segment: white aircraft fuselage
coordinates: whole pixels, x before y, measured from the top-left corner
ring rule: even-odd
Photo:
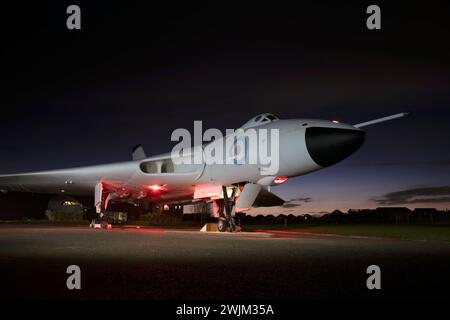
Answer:
[[[222,137],[200,147],[191,147],[185,152],[175,156],[171,153],[146,158],[143,149],[133,151],[133,161],[58,170],[19,174],[0,175],[0,188],[2,192],[14,191],[50,194],[81,195],[94,195],[94,204],[99,214],[105,211],[109,202],[154,203],[166,204],[196,201],[213,201],[225,203],[218,206],[222,212],[225,206],[227,224],[218,228],[222,231],[233,225],[231,217],[233,211],[246,211],[255,203],[255,199],[263,188],[283,183],[289,178],[303,175],[335,164],[351,155],[363,144],[365,132],[359,128],[405,116],[406,112],[353,125],[326,120],[314,119],[279,119],[271,114],[262,114],[253,118],[240,128],[245,132],[256,131],[258,141],[267,142],[266,148],[272,152],[273,138],[260,132],[277,131],[277,168],[269,174],[265,170],[266,163],[259,157],[253,162],[248,159],[247,141],[244,137],[244,145],[240,148],[244,161],[236,162],[228,162],[229,150],[225,150],[222,162],[209,162],[205,160],[214,147],[223,146],[230,136]],[[179,163],[179,159],[186,159],[198,154],[203,161],[191,163]],[[227,188],[233,189],[229,199]],[[230,145],[237,150],[237,145]]]
[[[259,183],[265,186],[271,185],[276,177],[294,177],[306,174],[324,168],[340,161],[348,156],[358,149],[364,141],[364,131],[348,124],[338,123],[332,121],[312,119],[294,119],[284,120],[278,119],[265,124],[257,125],[258,129],[264,128],[269,130],[274,128],[279,130],[279,168],[277,174],[269,176],[262,174],[258,164],[182,164],[178,165],[170,164],[170,170],[163,166],[172,160],[170,153],[155,156],[140,160],[76,168],[0,176],[0,186],[1,190],[27,192],[75,195],[93,195],[95,187],[100,181],[104,183],[106,188],[116,193],[116,198],[134,198],[138,199],[143,196],[143,192],[150,197],[154,196],[165,201],[191,197],[197,187],[214,185],[223,186],[246,182]],[[220,142],[215,140],[211,144]],[[158,168],[157,164],[163,167]]]

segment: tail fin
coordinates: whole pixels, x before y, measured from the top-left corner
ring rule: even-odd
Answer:
[[[132,160],[136,161],[137,160],[142,160],[146,158],[146,155],[144,150],[141,144],[137,144],[132,150]]]

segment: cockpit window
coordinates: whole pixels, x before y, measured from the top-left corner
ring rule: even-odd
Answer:
[[[257,126],[261,124],[263,124],[274,121],[278,120],[280,119],[276,116],[272,114],[268,113],[264,113],[259,115],[258,115],[253,118],[243,125],[241,128],[248,128]]]

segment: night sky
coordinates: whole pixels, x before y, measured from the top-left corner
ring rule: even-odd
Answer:
[[[60,1],[50,5],[40,1],[29,5],[21,2],[15,7],[2,4],[1,33],[1,67],[0,174],[61,168],[129,160],[133,146],[141,142],[149,155],[170,151],[174,144],[170,140],[171,131],[182,126],[191,130],[194,120],[203,120],[205,128],[236,128],[258,113],[271,112],[282,118],[315,118],[334,119],[353,124],[404,111],[412,113],[407,117],[366,128],[366,144],[351,157],[330,168],[290,180],[286,185],[271,189],[306,212],[318,212],[335,209],[362,208],[388,205],[397,206],[450,208],[450,40],[449,4],[428,1],[419,6],[408,2],[397,7],[379,2],[324,4],[298,4],[294,7],[276,2],[248,5],[228,2],[182,5],[171,3],[164,7],[159,5],[109,1],[98,2]],[[379,4],[382,14],[382,29],[373,31],[366,29],[366,7],[371,4]],[[66,29],[66,7],[74,3],[81,7],[82,30]]]

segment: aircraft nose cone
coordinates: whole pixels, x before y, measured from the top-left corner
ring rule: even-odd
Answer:
[[[344,159],[356,151],[364,142],[364,131],[360,130],[320,127],[311,127],[306,129],[306,145],[311,158],[319,165],[323,167],[330,166]]]

